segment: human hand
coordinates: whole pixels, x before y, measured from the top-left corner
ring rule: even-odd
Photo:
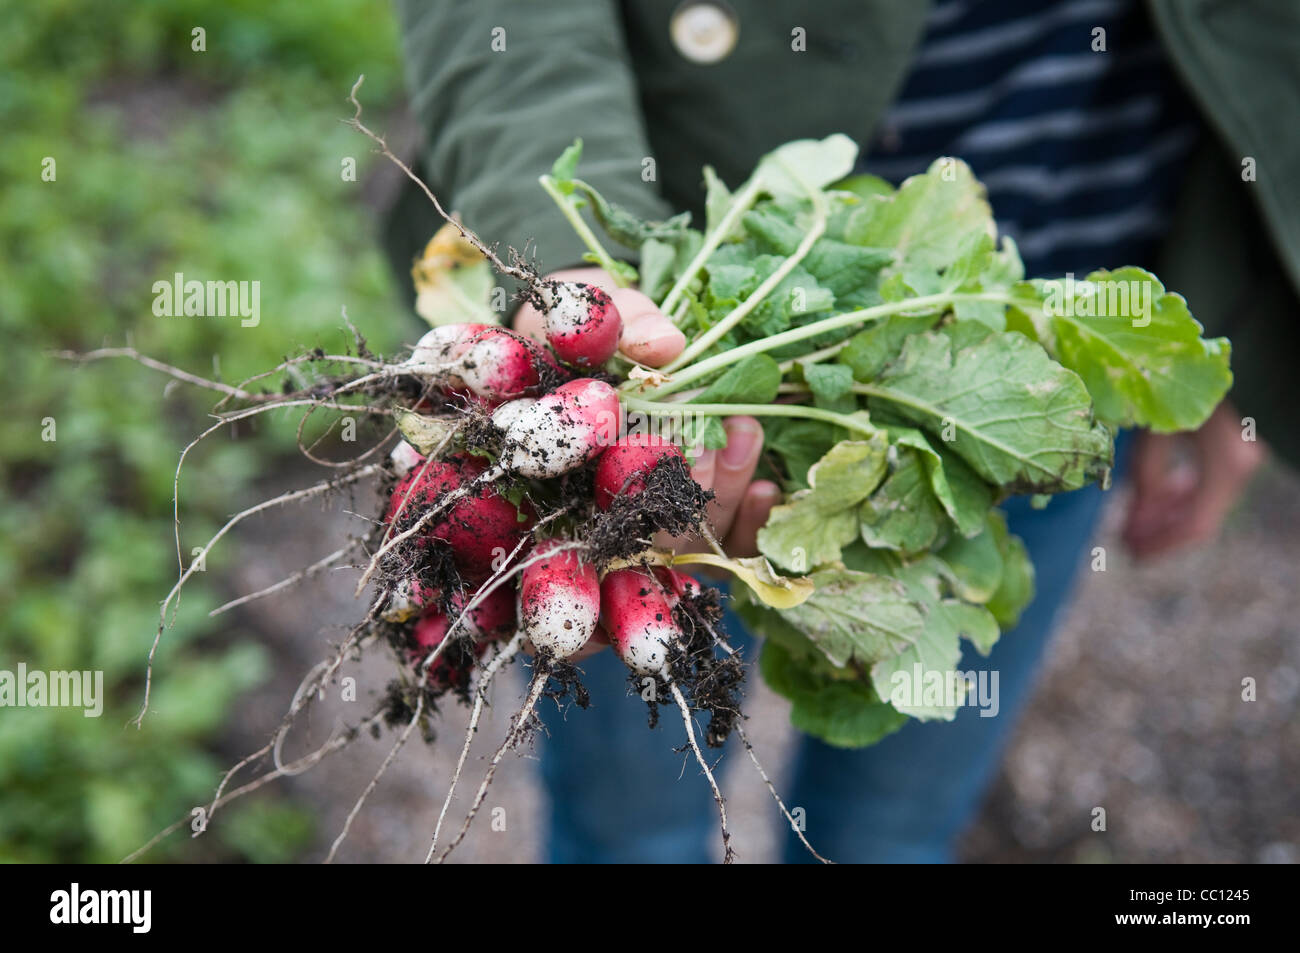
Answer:
[[[1268,453],[1262,444],[1243,439],[1239,415],[1232,405],[1224,400],[1200,429],[1192,433],[1167,435],[1144,433],[1139,436],[1134,461],[1134,490],[1122,534],[1127,548],[1141,560],[1211,539]]]

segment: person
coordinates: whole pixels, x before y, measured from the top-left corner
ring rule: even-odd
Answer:
[[[399,6],[412,107],[423,131],[420,167],[432,186],[486,239],[519,246],[530,240],[544,264],[610,289],[626,322],[622,349],[643,364],[661,365],[682,351],[683,335],[636,289],[616,289],[600,271],[576,267],[584,250],[535,182],[569,142],[584,139],[583,176],[611,199],[652,220],[685,209],[701,215],[700,167],[710,163],[734,187],[760,156],[785,141],[847,131],[863,145],[862,168],[897,182],[944,154],[961,156],[987,186],[1000,231],[1017,238],[1029,275],[1044,277],[1130,263],[1150,268],[1186,297],[1208,331],[1233,336],[1236,389],[1198,432],[1181,437],[1146,434],[1120,442],[1116,468],[1130,470],[1133,489],[1122,538],[1141,559],[1212,538],[1264,454],[1264,438],[1287,460],[1295,459],[1297,429],[1288,423],[1281,361],[1299,336],[1292,315],[1300,282],[1300,190],[1285,161],[1300,148],[1300,132],[1274,122],[1275,110],[1300,103],[1294,72],[1298,41],[1285,0],[1265,0],[1214,8],[1165,0],[947,0],[903,5],[874,0],[806,5],[715,0],[512,3],[401,2]],[[1012,530],[1024,539],[1037,570],[1037,597],[983,665],[1000,674],[1000,717],[963,709],[953,723],[910,723],[872,748],[846,751],[800,738],[787,801],[804,809],[809,839],[839,861],[940,862],[952,859],[954,841],[977,809],[1091,541],[1104,497],[1094,486],[1055,499],[1041,511],[1020,497],[1004,504]],[[644,712],[626,699],[626,671],[605,651],[582,662],[597,712],[551,722],[540,762],[550,802],[548,858],[555,862],[690,862],[711,860],[716,819],[703,779],[682,772],[676,741],[646,730]],[[695,478],[718,494],[710,516],[729,553],[748,554],[780,488],[752,479],[763,435],[753,418],[727,419],[727,445],[696,462]],[[403,268],[438,224],[411,192],[393,214],[386,241]],[[791,834],[783,850],[787,861],[811,860]],[[515,326],[532,331],[540,318],[524,305]],[[750,659],[756,646],[738,634]]]

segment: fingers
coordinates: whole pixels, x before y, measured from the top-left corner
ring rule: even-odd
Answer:
[[[734,557],[746,557],[758,554],[757,533],[766,522],[771,510],[781,499],[781,489],[771,481],[762,480],[754,482],[748,486],[738,508],[728,536],[724,544],[728,554]]]
[[[711,483],[716,497],[709,507],[709,515],[713,531],[718,539],[725,539],[729,534],[753,476],[763,444],[763,431],[758,421],[752,417],[738,416],[724,419],[723,423],[727,436],[727,444],[716,453]]]
[[[1162,529],[1168,521],[1171,507],[1175,502],[1170,476],[1175,440],[1173,436],[1144,433],[1138,437],[1133,460],[1133,494],[1127,511],[1123,533],[1125,541],[1136,554],[1141,548],[1144,540]]]
[[[1194,458],[1194,466],[1171,467],[1173,437],[1152,437],[1140,443],[1135,476],[1138,482],[1124,531],[1124,540],[1137,558],[1147,558],[1213,538],[1267,454],[1259,443],[1243,441],[1233,408],[1222,404],[1201,429],[1185,437]]]
[[[685,335],[658,308],[650,298],[635,289],[613,289],[610,294],[623,322],[623,329],[620,347],[621,352],[632,360],[648,366],[658,367],[674,359],[685,347]]]

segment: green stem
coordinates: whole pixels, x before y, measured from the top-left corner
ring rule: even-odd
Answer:
[[[874,434],[878,430],[868,423],[849,416],[817,408],[794,404],[668,404],[623,395],[622,402],[628,410],[644,412],[652,416],[668,416],[681,417],[691,413],[706,416],[727,416],[740,415],[760,417],[767,416],[791,417],[823,421],[868,435]]]
[[[761,191],[760,181],[754,176],[732,198],[731,206],[716,227],[707,235],[701,247],[683,271],[659,306],[664,313],[671,314],[678,303],[679,298],[710,256],[733,229],[740,216],[751,207]]]
[[[979,294],[964,294],[942,293],[905,299],[830,317],[734,348],[692,365],[675,374],[673,379],[647,393],[647,397],[661,397],[680,389],[687,384],[708,376],[723,368],[752,356],[831,331],[866,323],[879,318],[902,312],[925,309],[936,306],[947,306],[957,300],[1004,300]]]
[[[792,254],[784,259],[780,266],[759,285],[749,297],[709,330],[694,341],[674,360],[663,368],[669,373],[677,369],[688,365],[711,347],[735,326],[747,317],[806,256],[825,230],[827,211],[824,198],[820,190],[808,188],[808,193],[813,204],[814,221]]]
[[[854,383],[851,389],[852,393],[862,396],[873,397],[909,407],[934,415],[938,416],[939,412],[931,405],[913,400],[893,390],[868,384]]]
[[[783,375],[788,373],[797,365],[813,365],[835,356],[846,347],[848,341],[846,340],[800,357],[782,362],[778,365]]]
[[[571,196],[561,192],[550,175],[544,175],[539,178],[539,183],[557,205],[574,230],[597,260],[601,268],[605,270],[619,287],[628,287],[631,283],[625,276],[626,264],[616,261],[603,246],[575,207]]]

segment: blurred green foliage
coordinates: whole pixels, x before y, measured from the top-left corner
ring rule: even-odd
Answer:
[[[0,360],[5,406],[0,418],[0,669],[102,669],[108,702],[101,718],[87,718],[78,710],[0,708],[0,861],[115,861],[209,796],[224,764],[210,745],[240,695],[267,677],[268,655],[247,633],[205,616],[218,597],[207,578],[197,577],[163,643],[152,711],[142,732],[124,726],[141,701],[143,666],[162,598],[178,574],[171,520],[173,474],[179,450],[206,425],[213,398],[125,360],[74,366],[46,355],[51,348],[84,350],[130,342],[147,354],[203,375],[237,381],[308,347],[342,348],[349,339],[339,318],[343,306],[377,350],[391,349],[416,326],[404,312],[362,201],[369,144],[336,121],[349,114],[346,95],[359,72],[368,74],[363,97],[377,118],[399,94],[396,29],[386,0],[317,0],[307,3],[212,0],[159,0],[106,6],[89,0],[23,3],[0,1],[0,248]],[[241,500],[240,491],[292,450],[295,419],[284,417],[200,446],[181,485],[184,547],[201,545]],[[273,796],[235,809],[203,839],[172,838],[151,858],[289,860],[311,835],[309,819]],[[261,324],[245,329],[236,318],[154,317],[152,284],[178,271],[188,278],[261,281]],[[339,171],[347,155],[359,162],[358,182],[345,182]],[[209,578],[218,575],[223,561],[218,549],[208,561]],[[41,180],[45,157],[56,162],[56,180]],[[206,51],[194,51],[194,27],[204,28]],[[57,440],[41,439],[46,419],[54,421]]]

